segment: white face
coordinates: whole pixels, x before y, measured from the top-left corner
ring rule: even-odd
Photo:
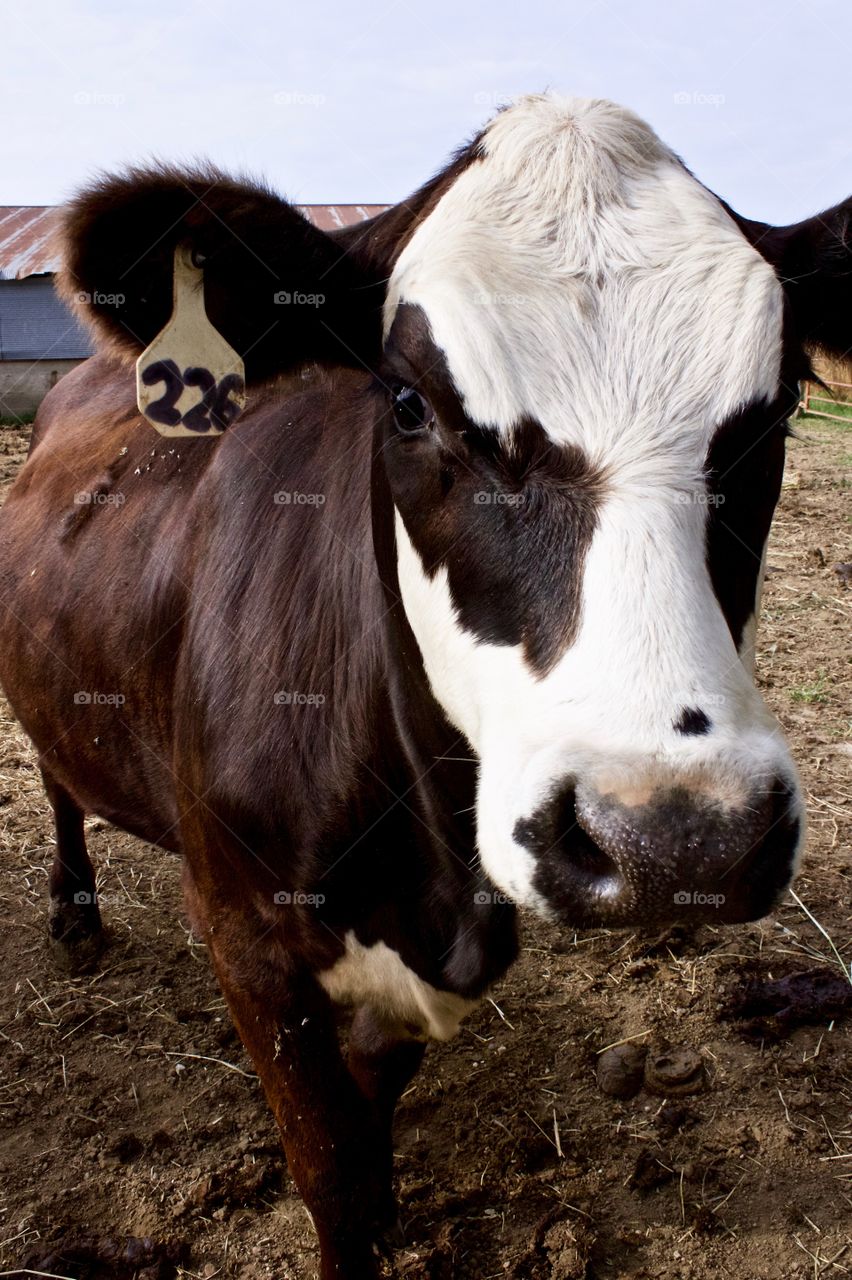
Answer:
[[[479,757],[478,848],[486,872],[511,898],[547,910],[547,896],[536,882],[537,853],[517,837],[518,827],[569,786],[576,794],[578,815],[605,804],[632,813],[678,787],[714,813],[742,813],[780,779],[793,793],[788,817],[801,817],[794,768],[778,728],[751,681],[754,618],[741,619],[739,653],[708,568],[707,521],[728,515],[707,493],[707,455],[720,427],[750,406],[772,405],[778,397],[782,348],[782,290],[773,270],[747,242],[720,205],[640,121],[611,104],[532,98],[499,115],[484,134],[481,158],[463,171],[403,249],[390,282],[386,315],[388,334],[400,303],[419,308],[469,424],[496,435],[510,453],[517,423],[536,422],[555,452],[573,446],[601,480],[593,531],[582,558],[577,624],[564,648],[544,671],[530,662],[528,645],[489,642],[463,621],[446,566],[426,572],[426,554],[403,503],[395,516],[400,590],[433,693]],[[762,546],[741,551],[756,613]],[[682,712],[701,711],[710,727],[700,733],[683,730]]]

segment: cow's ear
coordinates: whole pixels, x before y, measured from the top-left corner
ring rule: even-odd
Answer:
[[[134,360],[161,330],[171,316],[174,252],[184,244],[203,268],[206,310],[213,325],[242,357],[250,382],[267,378],[309,362],[374,367],[381,340],[381,312],[384,290],[380,275],[358,262],[330,237],[313,226],[294,207],[260,185],[234,180],[213,169],[182,171],[166,169],[134,170],[102,181],[81,192],[65,209],[61,231],[63,265],[59,280],[59,291],[107,348]]]
[[[821,349],[833,355],[847,356],[852,348],[852,196],[846,201],[823,213],[796,224],[779,228],[738,218],[740,226],[754,245],[776,268],[790,303],[791,314],[800,340],[807,347]]]

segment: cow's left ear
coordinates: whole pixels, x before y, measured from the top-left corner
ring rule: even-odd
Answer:
[[[373,368],[380,349],[384,285],[381,271],[355,259],[346,248],[308,222],[295,207],[259,184],[236,180],[212,168],[185,170],[164,168],[134,170],[95,183],[65,207],[61,232],[63,265],[58,282],[59,291],[95,333],[100,345],[132,361],[160,332],[171,316],[175,248],[183,245],[204,272],[204,296],[208,319],[242,358],[250,383],[314,362]]]
[[[744,233],[758,251],[774,265],[790,302],[791,314],[800,340],[806,347],[822,349],[833,355],[847,356],[852,348],[852,197],[835,207],[797,224],[778,228],[734,216]]]

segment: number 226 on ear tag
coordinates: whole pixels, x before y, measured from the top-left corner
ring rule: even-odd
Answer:
[[[203,269],[194,265],[188,247],[177,246],[174,258],[173,312],[170,320],[140,356],[136,362],[137,401],[140,412],[163,436],[182,437],[219,435],[238,417],[245,404],[244,362],[211,323],[206,313],[204,301]]]

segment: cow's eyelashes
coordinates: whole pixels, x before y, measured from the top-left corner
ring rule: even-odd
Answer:
[[[395,425],[401,435],[415,435],[428,429],[432,423],[434,415],[429,401],[415,389],[406,385],[399,385],[391,389],[391,408]]]

